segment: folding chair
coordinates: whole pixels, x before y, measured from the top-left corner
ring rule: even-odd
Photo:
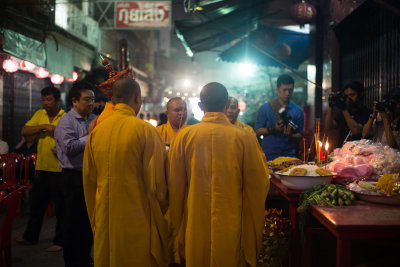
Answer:
[[[10,191],[15,190],[22,181],[23,168],[24,162],[24,158],[23,154],[13,153],[0,154],[0,162],[2,165],[3,178],[2,181],[3,182],[0,186],[0,190],[6,190]]]
[[[18,206],[22,199],[22,192],[26,189],[22,186],[17,189],[11,192],[6,196],[0,199],[0,211],[4,218],[1,224],[0,231],[0,267],[4,266],[3,265],[3,251],[5,257],[6,267],[12,267],[11,246],[11,240],[12,224],[15,217],[18,211]]]

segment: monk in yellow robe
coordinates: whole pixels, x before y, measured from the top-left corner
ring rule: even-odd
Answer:
[[[175,241],[174,262],[185,261],[187,267],[227,266],[231,267],[242,266],[256,266],[257,260],[257,254],[260,250],[264,223],[265,201],[269,187],[268,173],[263,167],[263,163],[258,151],[256,137],[243,129],[233,126],[223,112],[226,107],[228,96],[226,88],[220,83],[209,83],[203,87],[200,96],[200,106],[205,113],[202,121],[198,124],[182,129],[175,138],[169,151],[170,167],[168,178],[168,183],[170,202],[169,210],[172,230]]]
[[[225,113],[232,124],[238,127],[242,128],[246,130],[255,136],[256,136],[256,133],[252,127],[246,124],[242,123],[237,120],[240,110],[238,105],[238,101],[236,98],[232,97],[228,97],[228,102],[227,107]],[[257,144],[259,151],[261,157],[262,157],[264,167],[268,172],[268,164],[264,153],[259,143],[257,141]]]
[[[231,123],[234,125],[244,129],[248,131],[256,136],[256,134],[253,128],[250,126],[246,124],[242,123],[237,120],[240,110],[238,105],[238,101],[236,98],[232,97],[228,97],[228,102],[226,112],[226,114]]]
[[[167,123],[159,126],[157,128],[167,146],[171,144],[176,135],[180,129],[186,127],[187,111],[187,107],[185,102],[179,97],[175,97],[170,99],[167,104],[167,108],[166,113],[168,119]]]
[[[140,87],[137,82],[130,78],[121,78],[114,83],[113,90],[113,97],[116,104],[112,115],[95,127],[88,139],[84,153],[83,182],[86,205],[94,236],[94,263],[96,267],[145,266],[167,266],[169,262],[168,257],[168,247],[169,243],[167,239],[168,224],[163,215],[168,208],[167,187],[165,172],[165,164],[167,156],[163,140],[155,128],[148,123],[136,117],[142,103],[140,91]]]

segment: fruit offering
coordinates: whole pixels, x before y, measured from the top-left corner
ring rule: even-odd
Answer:
[[[400,198],[400,182],[399,175],[397,174],[383,174],[378,180],[377,185],[376,183],[376,188],[380,190],[389,196],[394,196],[398,198]]]
[[[317,173],[321,176],[332,176],[333,174],[328,170],[324,168],[318,168],[317,170],[316,168],[316,173]]]
[[[292,176],[304,176],[307,172],[307,170],[303,168],[294,168],[290,171],[289,175]]]

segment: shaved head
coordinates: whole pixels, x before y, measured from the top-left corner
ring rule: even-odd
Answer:
[[[139,113],[142,102],[141,95],[141,90],[139,85],[134,79],[129,77],[124,77],[126,78],[121,78],[116,81],[113,85],[113,91],[112,102],[115,104],[123,103],[129,105],[135,111],[135,115]]]
[[[141,94],[139,85],[134,79],[127,77],[123,78],[121,78],[116,81],[113,85],[113,101],[115,104],[119,103],[123,103],[127,104],[132,97],[135,97]]]
[[[227,90],[224,85],[221,84],[216,82],[206,84],[201,90],[200,97],[201,105],[205,113],[206,112],[223,112],[228,100],[228,94]]]
[[[228,99],[228,101],[230,105],[234,104],[234,105],[238,106],[238,100],[234,97],[229,96]]]
[[[237,99],[233,97],[229,97],[228,99],[227,108],[225,112],[225,113],[233,125],[236,121],[238,117],[240,111],[238,107],[238,101]]]
[[[176,97],[172,98],[168,101],[167,106],[166,114],[168,118],[168,120],[173,129],[177,131],[182,127],[186,121],[187,117],[187,111],[186,102],[181,99],[182,98]]]
[[[167,110],[167,111],[171,109],[171,106],[173,102],[178,102],[183,103],[186,107],[186,103],[187,102],[183,101],[183,99],[179,97],[175,97],[173,98],[172,98],[168,101],[166,106]]]

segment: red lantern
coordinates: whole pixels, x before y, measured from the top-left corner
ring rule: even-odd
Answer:
[[[69,78],[67,77],[64,79],[68,82],[73,82],[77,80],[78,78],[78,73],[77,72],[73,72],[73,78]]]
[[[35,69],[36,65],[34,65],[34,64],[24,60],[22,60],[20,64],[21,69],[24,71],[33,71]]]
[[[246,103],[242,100],[240,100],[238,104],[238,107],[240,111],[245,111],[246,107]]]
[[[7,72],[12,73],[18,71],[19,66],[18,61],[11,59],[7,59],[3,61],[3,69]]]
[[[301,24],[306,24],[310,23],[315,19],[316,15],[316,11],[315,7],[311,4],[306,3],[305,0],[301,0],[303,1],[292,6],[291,11],[291,16],[293,20]]]
[[[282,43],[275,47],[274,51],[274,55],[278,58],[285,58],[291,55],[291,47],[289,45],[285,43]]]
[[[64,79],[64,77],[60,75],[56,74],[52,74],[50,79],[52,83],[58,85],[63,83]]]
[[[45,68],[41,67],[40,67],[36,69],[35,72],[35,76],[38,78],[47,78],[49,74],[49,73]]]

